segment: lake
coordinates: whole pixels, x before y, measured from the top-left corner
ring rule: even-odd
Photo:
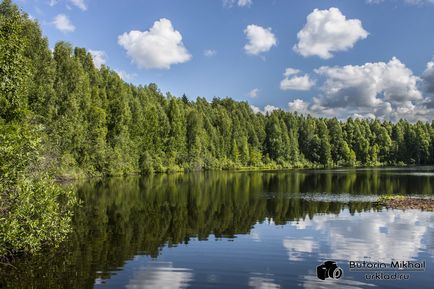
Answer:
[[[84,203],[74,217],[74,232],[60,248],[50,248],[38,256],[16,259],[11,266],[0,266],[0,288],[84,288],[298,288],[432,288],[434,281],[434,213],[415,210],[395,210],[378,207],[375,202],[380,194],[401,194],[434,197],[434,167],[419,168],[338,170],[304,170],[252,172],[207,172],[91,180],[76,185],[78,194]],[[328,277],[336,268],[324,265],[324,261],[333,261],[342,269],[343,275],[340,279],[318,279],[316,267],[325,268]],[[402,261],[412,265],[423,263],[424,268],[372,268],[381,264],[389,265],[393,261]],[[350,261],[361,265],[364,260],[365,268],[358,268],[359,273],[350,268]]]

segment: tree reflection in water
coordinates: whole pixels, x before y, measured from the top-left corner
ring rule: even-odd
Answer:
[[[285,224],[289,221],[312,219],[314,215],[326,213],[338,214],[346,207],[351,214],[374,209],[371,202],[355,201],[344,202],[307,199],[302,197],[304,193],[367,195],[387,193],[403,193],[432,194],[433,186],[433,176],[424,174],[415,174],[411,171],[402,170],[400,174],[385,170],[347,171],[331,171],[253,172],[207,172],[186,174],[156,175],[145,177],[110,178],[106,180],[88,181],[77,186],[77,193],[83,201],[83,206],[77,210],[74,221],[74,232],[61,248],[49,248],[39,256],[22,258],[13,263],[16,268],[3,266],[0,270],[0,287],[11,288],[92,288],[97,280],[102,281],[136,255],[148,255],[156,259],[165,246],[171,247],[188,243],[191,237],[206,241],[210,235],[220,238],[234,238],[238,235],[249,233],[256,223],[272,219],[275,224]],[[180,282],[191,277],[189,271],[181,271]],[[263,282],[256,277],[251,282]],[[286,240],[289,247],[291,240]]]

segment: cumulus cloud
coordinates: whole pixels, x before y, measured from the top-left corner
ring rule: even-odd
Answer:
[[[284,76],[287,77],[288,77],[292,75],[298,74],[300,71],[300,70],[292,68],[286,68],[285,73],[284,71]]]
[[[310,104],[301,99],[295,99],[295,100],[288,102],[288,110],[291,112],[297,112],[303,114],[308,114],[309,112],[308,107],[309,105]]]
[[[174,29],[170,20],[163,18],[153,23],[155,24],[147,31],[139,31],[135,30],[124,33],[118,37],[118,43],[126,50],[127,54],[132,60],[136,64],[140,67],[145,68],[170,69],[171,65],[182,63],[189,61],[192,57],[185,47],[182,41],[182,36],[180,32]]]
[[[259,107],[252,105],[250,105],[250,107],[255,114],[257,113],[261,113],[261,109]]]
[[[425,90],[430,93],[434,93],[434,60],[431,61],[426,64],[426,68],[421,77],[423,80],[423,85]]]
[[[249,97],[253,98],[257,98],[258,97],[259,89],[257,88],[255,88],[251,90],[248,94]]]
[[[314,81],[306,74],[302,76],[294,76],[291,78],[284,78],[280,83],[280,89],[283,90],[294,90],[307,91],[311,89],[315,84],[315,81]]]
[[[296,90],[305,91],[309,90],[315,85],[315,81],[310,78],[308,74],[305,74],[301,76],[296,74],[300,74],[300,70],[292,68],[286,68],[285,72],[284,73],[284,78],[280,83],[280,89],[283,90]]]
[[[353,47],[358,40],[364,39],[368,36],[368,32],[362,27],[362,22],[358,19],[347,19],[338,8],[333,7],[327,10],[320,10],[316,9],[307,16],[307,21],[303,29],[299,31],[297,35],[298,39],[298,43],[293,48],[295,51],[305,57],[314,56],[318,56],[323,59],[328,59],[333,57],[333,52],[341,51],[345,51]]]
[[[266,105],[264,108],[264,109],[263,113],[265,114],[269,114],[276,110],[280,109],[279,108],[275,106],[271,105]]]
[[[335,67],[323,66],[314,70],[317,76],[317,82],[320,82],[320,92],[310,100],[294,99],[288,103],[288,111],[324,117],[337,117],[342,120],[349,117],[358,118],[364,118],[396,121],[403,118],[413,122],[420,120],[429,122],[434,114],[434,60],[427,63],[424,73],[419,77],[414,75],[412,71],[396,57],[387,62],[376,62],[359,65],[333,66]],[[291,68],[285,70],[286,80],[297,76],[301,71]]]
[[[87,10],[87,7],[84,0],[70,0],[71,3],[83,11]]]
[[[52,23],[53,23],[56,28],[57,29],[62,32],[65,33],[71,32],[75,31],[75,27],[67,16],[63,14],[58,14],[54,19]]]
[[[204,56],[211,57],[215,55],[216,55],[217,51],[212,49],[208,49],[204,51]]]
[[[92,55],[93,61],[96,67],[99,68],[101,67],[101,65],[106,63],[106,55],[104,51],[98,50],[89,50],[89,53]]]
[[[271,28],[266,28],[256,25],[252,24],[247,26],[244,32],[248,41],[248,42],[244,47],[245,53],[252,55],[257,55],[261,53],[269,51],[272,47],[276,45],[277,41],[275,35],[271,32]]]
[[[260,113],[265,115],[268,114],[272,113],[274,111],[279,109],[278,107],[271,105],[266,105],[262,111],[259,107],[252,105],[250,105],[250,107],[254,113]]]
[[[376,116],[374,114],[370,113],[364,114],[354,113],[351,117],[355,119],[376,119]]]
[[[322,87],[322,95],[313,99],[314,104],[312,107],[320,110],[325,109],[343,109],[349,111],[354,110],[358,113],[369,112],[374,114],[379,117],[391,118],[416,113],[416,108],[415,103],[421,102],[423,99],[422,95],[418,88],[418,83],[420,79],[398,59],[394,57],[387,63],[383,62],[369,63],[362,65],[351,65],[330,67],[326,66],[320,67],[314,71],[321,76],[325,77],[325,81]]]

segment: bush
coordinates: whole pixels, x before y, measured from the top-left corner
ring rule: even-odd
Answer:
[[[37,252],[45,243],[55,247],[64,239],[71,228],[71,218],[74,207],[78,203],[73,192],[64,190],[51,179],[47,175],[39,165],[41,158],[39,154],[41,143],[40,136],[42,132],[39,128],[17,123],[4,124],[0,122],[0,256],[11,255],[21,252],[30,253]]]
[[[44,244],[49,244],[56,247],[60,242],[64,240],[70,230],[70,224],[74,206],[77,204],[77,199],[72,191],[68,191],[64,190],[47,177],[38,180],[32,180],[28,179],[20,180],[13,189],[6,190],[2,187],[2,198],[0,216],[0,256],[11,255],[21,252],[32,253],[39,251]]]

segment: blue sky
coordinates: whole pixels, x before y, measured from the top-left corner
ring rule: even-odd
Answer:
[[[51,48],[58,40],[66,40],[77,46],[92,50],[99,60],[120,73],[125,80],[137,84],[157,83],[161,90],[179,96],[184,93],[192,99],[202,96],[210,100],[215,96],[246,100],[257,110],[271,110],[277,107],[287,110],[303,112],[321,116],[339,116],[374,117],[393,120],[402,117],[412,120],[433,120],[434,64],[432,60],[434,53],[434,0],[324,0],[320,1],[250,0],[159,0],[152,1],[66,0],[16,0],[16,3],[40,23],[44,34],[49,38]]]

